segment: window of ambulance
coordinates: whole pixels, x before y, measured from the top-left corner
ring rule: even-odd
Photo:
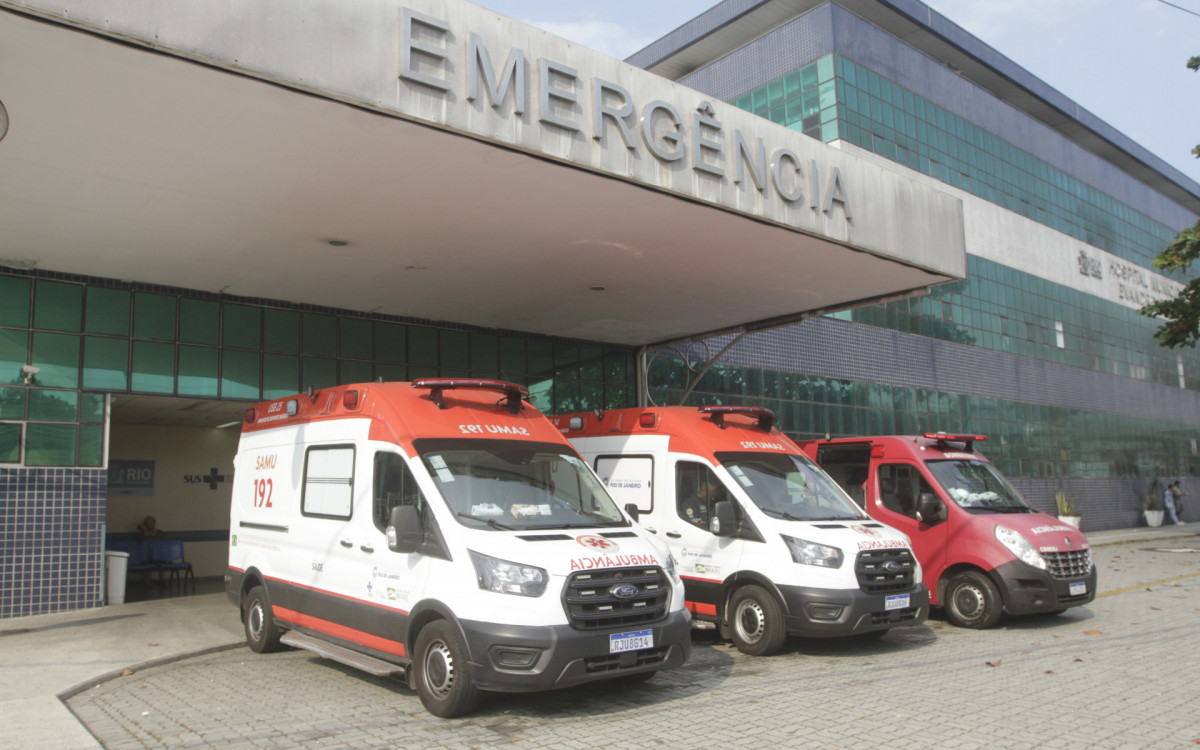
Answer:
[[[413,442],[417,452],[450,509],[460,523],[475,528],[510,530],[564,529],[629,525],[601,484],[578,456],[567,446],[529,441],[463,439],[422,439]]]
[[[969,512],[976,513],[998,512],[1005,513],[1028,513],[1037,512],[1025,500],[990,463],[976,460],[940,460],[926,462],[927,467],[948,495],[955,503]]]
[[[866,519],[865,515],[859,510],[841,488],[812,461],[804,456],[773,453],[731,452],[720,452],[715,455],[755,504],[768,516],[793,521],[825,521]]]

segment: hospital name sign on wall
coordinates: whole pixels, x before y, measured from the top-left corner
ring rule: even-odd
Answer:
[[[583,74],[573,66],[541,55],[532,60],[521,47],[491,44],[477,31],[458,31],[452,21],[404,7],[401,11],[399,78],[410,90],[416,115],[476,131],[487,130],[496,140],[530,146],[549,155],[578,161],[661,187],[726,204],[730,179],[740,194],[733,207],[761,215],[764,202],[778,199],[791,209],[803,208],[829,216],[837,212],[847,223],[854,217],[845,179],[838,166],[822,166],[817,159],[786,146],[768,148],[753,115],[724,104],[728,116],[746,120],[743,127],[728,128],[713,105],[696,92],[666,81],[664,96],[639,102],[623,82]],[[604,59],[637,74],[640,85],[653,75],[622,62]],[[696,94],[694,103],[669,100],[681,92]],[[648,153],[659,167],[647,175]],[[537,90],[531,95],[531,79],[536,75]]]

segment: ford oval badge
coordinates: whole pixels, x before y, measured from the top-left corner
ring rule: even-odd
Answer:
[[[884,563],[882,567],[886,572],[893,573],[897,573],[901,571],[902,567],[900,563],[893,560],[889,560]]]
[[[621,599],[630,599],[638,595],[638,589],[636,586],[627,584],[615,585],[609,589],[609,593],[616,598]]]

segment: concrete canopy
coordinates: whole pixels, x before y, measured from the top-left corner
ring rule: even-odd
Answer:
[[[569,75],[591,65],[637,101],[671,102],[685,88],[462,2],[411,2],[429,23],[412,27],[425,34],[447,56],[397,82],[402,5],[385,3],[190,3],[185,6],[94,1],[54,3],[0,1],[0,98],[9,124],[0,143],[0,266],[37,269],[629,345],[644,345],[743,327],[766,326],[914,291],[965,276],[961,205],[946,196],[731,107],[720,108],[721,127],[696,128],[687,158],[666,162],[614,137],[585,137],[560,124],[573,118],[587,123],[586,77]],[[557,59],[542,76],[542,114],[511,111],[497,123],[484,104],[411,80],[462,74],[448,51],[478,31],[496,63],[525,49],[539,60]],[[783,194],[813,184],[810,197],[782,201],[752,175],[735,182],[733,145],[702,147],[744,133],[746,143],[784,143],[761,179]],[[818,204],[817,173],[845,179],[844,202]],[[727,159],[721,180],[687,165],[718,157]],[[362,66],[380,68],[365,88],[360,88]],[[369,27],[370,34],[357,42],[345,30]],[[796,175],[779,172],[781,157]],[[521,32],[512,49],[502,40]]]

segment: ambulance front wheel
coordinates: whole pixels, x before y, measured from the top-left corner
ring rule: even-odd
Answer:
[[[986,575],[977,571],[965,571],[954,576],[947,584],[944,605],[947,618],[954,625],[967,628],[980,629],[991,627],[997,623],[1002,613],[1002,600],[996,587]]]
[[[273,652],[279,649],[282,632],[275,622],[263,586],[254,586],[248,594],[243,612],[246,639],[250,648],[257,653]]]
[[[416,688],[422,703],[430,713],[443,718],[452,718],[470,713],[479,703],[481,696],[480,691],[474,685],[469,672],[467,648],[457,630],[446,620],[434,620],[421,629],[417,637],[414,665],[416,672]]]
[[[761,656],[774,654],[782,648],[787,638],[782,609],[773,596],[763,588],[755,585],[748,585],[736,590],[730,601],[728,617],[733,643],[739,650],[748,655]]]

